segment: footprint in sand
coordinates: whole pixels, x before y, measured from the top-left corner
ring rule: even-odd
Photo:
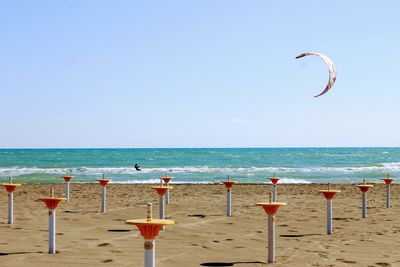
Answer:
[[[381,266],[388,267],[393,266],[389,263],[383,262],[380,262],[376,263],[376,265]]]
[[[192,217],[205,218],[206,216],[207,215],[199,214],[195,214],[191,215],[188,215],[188,217]]]
[[[199,265],[204,266],[234,266],[234,263],[222,262],[210,262],[208,263],[202,263]]]
[[[336,217],[334,218],[333,219],[333,220],[338,221],[351,222],[349,221],[355,220],[354,218],[346,217]]]
[[[281,234],[280,237],[288,237],[292,238],[297,237],[303,237],[308,236],[323,235],[321,234]]]
[[[102,261],[104,263],[109,263],[114,261],[111,259],[107,259]]]
[[[341,259],[343,258],[338,258],[337,261],[340,261],[344,263],[351,264],[357,264],[357,262],[356,261]]]
[[[328,259],[328,257],[326,252],[319,252],[318,254],[321,258]]]

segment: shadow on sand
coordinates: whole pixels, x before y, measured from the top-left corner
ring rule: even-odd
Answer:
[[[44,252],[14,252],[6,253],[0,252],[0,256],[16,255],[21,254],[31,254],[40,253],[40,254]]]
[[[199,265],[204,266],[233,266],[237,264],[256,264],[254,263],[262,264],[266,264],[265,262],[257,261],[246,262],[242,261],[244,262],[212,262],[202,263]]]

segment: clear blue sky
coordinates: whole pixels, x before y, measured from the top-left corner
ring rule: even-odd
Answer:
[[[287,147],[310,146],[400,146],[400,95],[398,81],[398,63],[400,59],[400,1],[217,1],[213,0],[193,1],[9,1],[0,2],[0,100],[0,148],[47,147]],[[336,63],[338,77],[334,88],[324,96],[314,99],[314,95],[323,90],[328,78],[326,66],[316,56],[295,60],[295,56],[303,52],[323,52]]]

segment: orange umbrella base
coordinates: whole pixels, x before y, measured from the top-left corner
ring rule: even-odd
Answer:
[[[340,193],[342,191],[338,190],[319,190],[320,193],[324,195],[327,200],[329,200],[333,199],[336,193]]]
[[[107,184],[108,184],[110,180],[106,179],[98,179],[100,180],[96,180],[100,183],[101,186],[107,186]]]
[[[63,176],[63,177],[65,181],[65,182],[69,182],[73,177],[74,176]]]
[[[223,182],[225,186],[225,187],[229,189],[232,188],[235,183],[234,181],[225,181]]]
[[[262,206],[265,212],[269,215],[275,215],[278,209],[282,206],[286,206],[287,204],[288,203],[280,202],[273,202],[269,203],[256,203],[256,205],[261,206]]]
[[[18,187],[22,185],[20,184],[3,184],[0,186],[4,186],[7,191],[7,192],[11,193],[15,191],[16,187]]]
[[[171,182],[172,177],[162,177],[161,179],[165,182],[163,183],[169,184],[170,180]]]
[[[173,187],[167,186],[159,186],[155,187],[151,187],[156,190],[159,195],[162,196],[166,194],[166,193],[169,189],[173,189]]]
[[[171,220],[155,219],[148,220],[146,219],[138,219],[136,220],[128,220],[124,223],[129,224],[131,224],[136,225],[139,229],[144,239],[154,239],[157,237],[162,226],[174,224],[175,222]]]
[[[394,181],[393,180],[392,178],[384,178],[386,179],[382,179],[385,183],[386,184],[390,184]]]
[[[57,208],[58,205],[60,201],[65,200],[67,199],[65,198],[40,198],[39,200],[44,202],[48,209],[53,209]]]
[[[356,187],[360,188],[361,191],[365,193],[366,192],[370,189],[369,188],[375,187],[372,185],[364,184],[366,185],[356,185]]]
[[[273,184],[277,184],[280,179],[281,178],[270,178],[270,179]]]

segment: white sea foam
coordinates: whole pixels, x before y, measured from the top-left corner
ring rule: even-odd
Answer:
[[[283,178],[280,178],[279,183],[282,184],[311,184],[312,182],[302,179]]]
[[[0,168],[0,176],[17,176],[35,174],[62,174],[66,173],[67,169],[51,168],[42,168],[30,167],[32,168],[26,167],[21,168],[17,167],[13,167],[11,168]]]
[[[400,162],[393,162],[391,163],[382,163],[382,166],[386,168],[396,169],[400,169]]]
[[[137,171],[134,167],[87,167],[65,168],[50,168],[28,167],[6,167],[0,168],[0,177],[6,177],[11,176],[15,177],[19,176],[40,174],[55,175],[60,175],[64,174],[68,171],[76,175],[100,175],[104,173],[108,174],[123,175],[160,174],[166,173],[173,174],[187,173],[200,174],[214,173],[215,174],[241,174],[248,177],[254,176],[255,173],[270,173],[274,172],[279,173],[347,173],[370,172],[389,172],[400,171],[400,162],[394,162],[390,163],[383,163],[372,166],[328,167],[322,167],[322,166],[302,168],[274,167],[219,167],[197,166],[174,167],[166,168],[164,167],[148,168],[143,167],[141,172]]]

